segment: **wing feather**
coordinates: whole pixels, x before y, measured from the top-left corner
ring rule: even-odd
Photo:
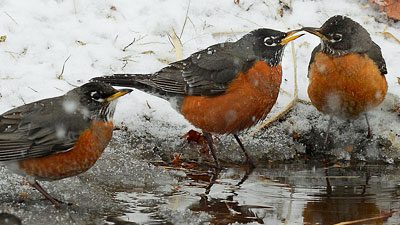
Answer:
[[[41,100],[42,101],[21,106],[7,112],[0,116],[0,161],[11,161],[27,159],[37,157],[41,157],[70,150],[72,148],[82,132],[89,127],[90,121],[84,117],[83,112],[77,111],[75,113],[67,114],[62,107],[64,99],[61,96],[56,98]],[[63,135],[60,135],[60,128],[62,128]]]

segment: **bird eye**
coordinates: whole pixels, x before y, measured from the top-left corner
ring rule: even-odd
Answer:
[[[90,94],[93,100],[99,101],[101,97],[101,94],[97,91],[92,91],[94,92],[90,92],[92,93]]]
[[[271,37],[266,37],[264,40],[264,44],[267,46],[276,46],[277,45]]]
[[[332,42],[338,42],[342,40],[342,35],[338,33],[334,33],[336,34],[333,34],[332,38]]]

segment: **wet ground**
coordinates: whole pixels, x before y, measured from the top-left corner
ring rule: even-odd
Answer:
[[[189,210],[198,215],[196,223],[209,222],[213,224],[227,224],[234,223],[245,224],[249,223],[258,224],[333,224],[354,221],[347,224],[400,224],[400,169],[393,166],[336,165],[329,167],[318,166],[312,163],[298,165],[272,165],[254,170],[245,182],[238,187],[237,184],[245,174],[245,170],[238,168],[229,168],[222,171],[208,195],[204,194],[207,183],[192,179],[184,179],[174,191],[167,195],[160,193],[149,191],[138,192],[126,190],[117,193],[116,198],[127,206],[123,215],[115,216],[109,215],[106,220],[111,224],[171,224],[178,223],[185,224],[185,220],[172,221],[168,215],[164,215],[160,208],[168,208],[182,212]],[[358,220],[362,222],[355,223]]]
[[[117,225],[134,224],[342,224],[400,224],[400,168],[392,165],[359,165],[341,164],[325,166],[317,162],[309,162],[298,164],[272,164],[256,168],[243,183],[247,168],[233,167],[222,169],[209,193],[205,195],[212,172],[174,167],[158,166],[172,175],[178,180],[159,188],[148,186],[127,188],[119,185],[105,186],[82,176],[75,180],[65,181],[64,185],[55,184],[55,188],[50,190],[58,196],[62,195],[64,199],[73,198],[74,205],[57,210],[33,190],[28,198],[21,201],[21,192],[16,197],[2,198],[2,210],[19,216],[25,224],[113,224]],[[65,188],[65,184],[72,186]]]
[[[79,176],[52,182],[42,182],[42,186],[54,196],[73,205],[56,209],[20,177],[0,166],[0,212],[5,212],[19,217],[23,224],[35,225],[72,224],[80,225],[127,224],[287,224],[342,224],[400,224],[400,118],[398,114],[384,109],[376,113],[370,113],[375,134],[372,139],[367,139],[364,121],[360,120],[350,122],[335,120],[326,149],[321,149],[321,143],[328,120],[310,106],[299,104],[289,114],[263,131],[252,129],[239,135],[258,167],[250,173],[242,164],[244,160],[243,154],[231,136],[219,136],[214,138],[218,156],[225,167],[216,177],[211,158],[206,152],[202,143],[190,143],[181,136],[189,130],[187,125],[169,123],[146,114],[137,126],[147,128],[141,130],[128,128],[121,124],[109,146],[94,167]],[[211,187],[210,180],[216,180]],[[0,213],[0,222],[4,215]]]

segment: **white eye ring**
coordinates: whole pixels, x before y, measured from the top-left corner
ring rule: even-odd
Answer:
[[[266,37],[264,40],[264,44],[267,46],[275,46],[278,44],[276,43],[275,43],[271,37]],[[273,42],[270,42],[271,41]]]
[[[96,91],[93,91],[93,93],[92,91],[90,95],[94,101],[100,102],[104,102],[104,99],[100,98],[101,97],[97,98],[96,99],[95,95],[99,95],[100,94]]]
[[[342,34],[336,33],[334,35],[333,33],[331,40],[330,38],[330,42],[334,42],[332,43],[337,42],[338,42],[342,40]]]

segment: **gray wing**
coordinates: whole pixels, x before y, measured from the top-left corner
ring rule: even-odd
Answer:
[[[67,114],[63,112],[62,101],[62,97],[51,99],[47,99],[33,103],[18,107],[5,113],[0,116],[0,161],[12,161],[44,156],[70,150],[72,148],[82,132],[89,127],[90,123],[82,114],[76,113]]]
[[[383,75],[387,74],[387,70],[385,61],[382,55],[380,47],[375,43],[373,41],[373,43],[371,47],[366,54],[375,62],[379,69],[382,74]]]
[[[186,95],[201,95],[210,96],[219,94],[225,92],[230,83],[238,74],[241,70],[246,70],[254,63],[256,56],[251,51],[253,50],[240,51],[231,43],[224,43],[211,46],[204,50],[195,53],[186,59],[179,61],[173,63],[154,74],[150,75],[116,75],[97,79],[100,81],[107,82],[116,85],[134,85],[130,87],[138,87],[146,90],[146,88],[140,87],[140,84],[144,84],[167,94]]]

